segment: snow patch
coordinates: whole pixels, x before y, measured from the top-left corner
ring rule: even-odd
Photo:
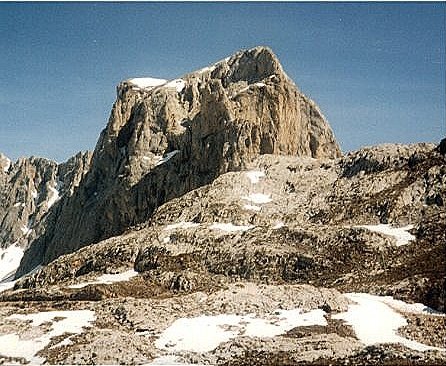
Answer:
[[[221,314],[213,316],[207,316],[205,315],[193,318],[182,318],[178,319],[169,327],[165,330],[155,342],[155,346],[160,349],[167,349],[170,351],[182,351],[205,352],[212,351],[222,343],[239,336],[258,337],[273,337],[286,332],[298,326],[302,326],[319,325],[323,326],[327,325],[326,319],[324,318],[325,312],[319,309],[304,313],[299,309],[294,309],[290,310],[277,310],[265,318],[256,317],[254,313],[242,316],[231,314]]]
[[[245,173],[250,180],[252,184],[255,184],[259,182],[260,178],[265,176],[265,173],[262,171],[248,171]]]
[[[25,207],[25,203],[21,202],[18,202],[13,205],[15,207],[19,207],[20,206]]]
[[[1,282],[0,283],[0,293],[7,290],[12,289],[17,281],[18,280],[13,280],[15,281]]]
[[[206,67],[205,67],[197,71],[198,74],[200,74],[208,72],[211,72],[217,67],[214,65]]]
[[[272,201],[272,200],[269,195],[264,194],[260,193],[252,193],[248,196],[243,196],[242,199],[250,201],[254,203],[261,204],[267,203]]]
[[[129,79],[128,82],[140,88],[147,89],[145,88],[149,88],[151,89],[157,86],[159,86],[163,85],[167,83],[167,80],[163,79],[147,77],[148,78],[137,78]]]
[[[47,203],[47,207],[48,209],[51,207],[60,199],[59,192],[56,188],[56,186],[52,187],[51,185],[49,188],[50,192],[49,197]]]
[[[359,225],[354,227],[364,228],[374,232],[377,232],[385,235],[392,236],[396,239],[396,245],[399,246],[406,245],[411,241],[416,239],[416,237],[407,231],[413,229],[413,225],[408,225],[404,227],[395,228],[388,224],[379,224],[377,225]]]
[[[240,225],[242,226],[231,224],[233,223],[213,223],[210,227],[210,229],[219,230],[229,232],[246,231],[254,228],[256,226],[250,225],[246,226]]]
[[[184,80],[180,79],[175,79],[165,84],[165,87],[171,88],[175,88],[178,93],[181,93],[183,89],[184,89],[186,84]]]
[[[24,225],[21,228],[21,230],[23,234],[25,237],[29,235],[31,232],[33,230],[28,227]]]
[[[3,167],[3,171],[6,173],[8,173],[9,170],[11,165],[11,160],[5,156],[3,155],[5,165]]]
[[[181,151],[179,150],[175,150],[166,154],[162,157],[158,156],[156,156],[157,161],[155,165],[156,166],[158,166],[168,161],[174,156]]]
[[[59,348],[59,347],[68,346],[73,344],[73,343],[69,336],[68,338],[65,339],[61,342],[57,344],[52,346],[51,348],[50,346],[50,349]]]
[[[113,284],[113,283],[129,281],[132,278],[138,275],[138,272],[137,272],[133,270],[128,270],[128,271],[116,274],[104,274],[99,277],[94,281],[91,281],[73,285],[67,286],[70,288],[76,289],[85,287],[89,285],[96,284]]]
[[[285,226],[286,225],[282,222],[278,222],[274,227],[273,225],[273,229],[279,229]]]
[[[414,303],[410,304],[405,302],[401,300],[397,300],[390,296],[374,296],[377,298],[383,303],[396,310],[400,312],[418,314],[432,315],[445,316],[445,314],[437,311],[421,303]],[[371,296],[373,295],[368,295]]]
[[[180,221],[182,222],[166,225],[167,226],[163,229],[166,231],[178,229],[180,228],[185,229],[191,228],[199,226],[199,224],[197,223],[192,222],[188,222]]]
[[[92,323],[96,318],[94,312],[89,310],[80,310],[78,311],[56,311],[42,312],[31,314],[15,314],[8,317],[6,319],[26,321],[25,322],[31,321],[31,327],[38,327],[43,324],[49,322],[51,323],[50,330],[39,337],[29,339],[23,339],[17,334],[12,334],[0,335],[1,352],[3,356],[12,357],[23,357],[32,364],[43,364],[46,360],[36,354],[46,347],[50,342],[52,338],[68,333],[81,334],[84,327],[91,327]],[[60,345],[66,338],[60,340],[55,346]]]
[[[254,84],[258,87],[264,87],[267,85],[261,82],[258,82]]]
[[[151,363],[143,365],[141,366],[154,365],[182,365],[193,366],[191,365],[198,366],[202,364],[193,364],[185,363],[181,362],[178,356],[170,355],[164,355],[153,359]]]
[[[20,264],[20,261],[17,262],[17,267],[10,272],[10,274],[5,276],[2,279],[0,274],[0,293],[7,290],[12,289],[17,281],[17,279],[13,280],[14,276],[19,264]],[[43,267],[39,265],[33,269],[25,275],[30,275],[35,273]],[[0,260],[0,268],[3,268],[2,264]]]
[[[382,297],[363,293],[347,293],[345,296],[356,303],[348,306],[348,311],[343,313],[337,314],[332,316],[333,319],[342,319],[352,326],[359,340],[367,346],[370,345],[386,343],[399,343],[409,348],[419,351],[435,350],[446,351],[445,349],[429,346],[419,342],[411,340],[397,334],[398,328],[408,325],[405,317],[393,309],[394,306],[400,310],[408,306],[409,309],[417,309],[419,312],[418,306],[412,307],[409,303],[402,306],[401,302],[386,297]]]
[[[258,211],[262,210],[261,209],[261,207],[260,206],[252,205],[247,205],[249,204],[243,206],[243,208],[247,210]]]
[[[181,93],[184,88],[186,84],[184,80],[180,79],[175,79],[171,81],[164,79],[154,78],[149,77],[145,78],[133,78],[126,81],[136,86],[135,90],[138,90],[139,88],[149,90],[159,86],[171,88],[175,88],[178,93]]]
[[[14,274],[19,266],[22,258],[24,254],[24,250],[15,243],[4,249],[0,249],[0,281],[4,280]]]

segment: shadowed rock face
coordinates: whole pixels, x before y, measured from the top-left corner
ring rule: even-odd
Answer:
[[[38,225],[58,204],[60,197],[71,195],[88,169],[91,153],[79,153],[64,163],[58,164],[52,161],[39,157],[21,158],[14,163],[0,153],[0,249],[4,249],[11,245],[15,245],[24,248],[31,242],[40,235],[42,227]]]
[[[81,247],[121,233],[130,226],[146,221],[157,207],[169,200],[210,182],[223,173],[240,170],[260,154],[277,154],[303,156],[317,158],[334,158],[340,156],[340,150],[326,121],[314,102],[302,94],[284,72],[275,55],[268,48],[259,47],[246,51],[242,51],[212,66],[184,76],[179,80],[156,87],[141,87],[136,80],[123,81],[117,88],[117,97],[108,124],[101,134],[93,155],[91,167],[85,178],[71,196],[66,196],[59,204],[55,213],[44,220],[45,232],[34,240],[25,256],[17,275],[21,275],[38,263],[47,263],[65,253],[73,252]]]

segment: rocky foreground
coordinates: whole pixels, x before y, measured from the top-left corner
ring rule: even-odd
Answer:
[[[438,365],[446,363],[445,299],[446,295],[446,144],[383,145],[361,149],[342,157],[329,127],[316,105],[301,93],[289,79],[270,50],[261,47],[239,53],[212,66],[170,82],[154,79],[131,79],[121,84],[110,120],[93,154],[80,154],[63,165],[32,157],[13,164],[0,154],[0,238],[1,262],[0,303],[0,364],[140,364],[299,365]]]

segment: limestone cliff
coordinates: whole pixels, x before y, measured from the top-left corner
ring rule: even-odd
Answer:
[[[117,97],[108,124],[101,134],[93,155],[91,168],[77,191],[63,200],[57,216],[51,224],[46,223],[46,234],[36,239],[22,264],[19,275],[40,261],[47,263],[62,254],[74,251],[83,246],[123,232],[128,227],[146,221],[157,207],[169,200],[210,182],[221,174],[242,169],[257,156],[263,154],[276,154],[332,158],[340,156],[340,151],[329,126],[315,103],[302,94],[284,72],[278,60],[268,48],[258,47],[246,51],[242,51],[214,65],[169,82],[157,79],[132,79],[122,82],[117,89]]]

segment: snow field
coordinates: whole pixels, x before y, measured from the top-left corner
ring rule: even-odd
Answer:
[[[400,310],[409,309],[416,312],[424,312],[419,305],[412,306],[401,301],[394,300],[388,297],[383,297],[362,293],[347,293],[345,296],[356,303],[349,305],[347,312],[333,315],[332,319],[340,319],[345,321],[352,326],[359,340],[367,346],[370,345],[388,343],[399,343],[407,347],[418,351],[437,350],[446,351],[445,349],[429,346],[416,341],[411,340],[397,334],[398,328],[405,326],[407,322],[404,316],[393,309],[392,305]]]
[[[369,230],[375,232],[394,237],[396,240],[396,245],[399,246],[406,245],[411,241],[416,239],[414,235],[411,234],[407,231],[413,229],[413,225],[408,225],[404,227],[395,228],[388,224],[379,224],[377,225],[359,225],[354,227],[364,228]]]
[[[13,281],[1,282],[0,283],[0,293],[4,291],[8,290],[14,287],[16,280]]]
[[[5,249],[0,249],[0,282],[14,274],[17,269],[24,254],[24,250],[16,244],[13,244]],[[25,228],[25,233],[29,232],[27,228]],[[0,283],[0,292],[2,287]]]
[[[5,318],[13,320],[31,321],[31,327],[38,327],[47,322],[51,323],[49,331],[37,337],[29,339],[23,339],[17,334],[12,334],[0,335],[1,354],[5,356],[14,357],[23,357],[32,364],[43,364],[45,359],[35,355],[49,344],[52,338],[67,333],[79,334],[83,332],[83,327],[91,327],[92,323],[96,318],[94,312],[89,310],[80,310],[76,311],[56,311],[42,312],[30,314],[15,314]],[[69,344],[69,339],[72,335],[65,338],[52,347],[64,344]]]
[[[256,226],[250,225],[245,226],[241,225],[235,225],[231,223],[213,223],[210,227],[210,229],[219,230],[227,232],[246,231],[254,228]]]
[[[265,176],[265,173],[262,171],[256,171],[252,170],[254,171],[248,171],[245,173],[250,180],[252,184],[257,184],[261,178]]]
[[[211,351],[217,347],[222,343],[239,336],[260,337],[273,337],[284,333],[292,329],[297,326],[320,325],[327,325],[326,319],[324,318],[325,312],[319,309],[304,313],[299,309],[294,309],[290,310],[277,310],[265,318],[256,317],[254,313],[242,316],[231,314],[221,314],[213,316],[207,316],[205,315],[193,318],[179,318],[169,327],[165,330],[155,342],[155,346],[160,349],[167,349],[170,351],[182,351],[205,352]]]
[[[152,88],[157,86],[164,85],[168,81],[164,79],[154,78],[146,77],[148,78],[134,78],[129,80],[129,82],[140,88]]]
[[[132,84],[138,88],[151,90],[155,87],[162,86],[170,88],[175,88],[178,93],[182,91],[186,85],[184,80],[180,79],[175,79],[171,81],[164,79],[154,78],[149,77],[145,78],[134,78],[127,80]]]
[[[249,201],[253,203],[259,204],[263,204],[271,202],[272,200],[270,197],[270,195],[268,195],[261,193],[252,193],[248,196],[243,196],[242,199]]]
[[[128,271],[116,274],[104,274],[100,276],[94,281],[86,282],[68,286],[68,288],[72,288],[74,289],[78,288],[82,288],[92,284],[113,284],[113,283],[129,281],[132,278],[138,275],[138,272],[137,272],[133,270],[128,270]]]
[[[185,84],[184,80],[180,79],[175,79],[165,84],[166,87],[171,88],[175,88],[178,93],[181,93],[183,89],[184,89],[186,84]]]

